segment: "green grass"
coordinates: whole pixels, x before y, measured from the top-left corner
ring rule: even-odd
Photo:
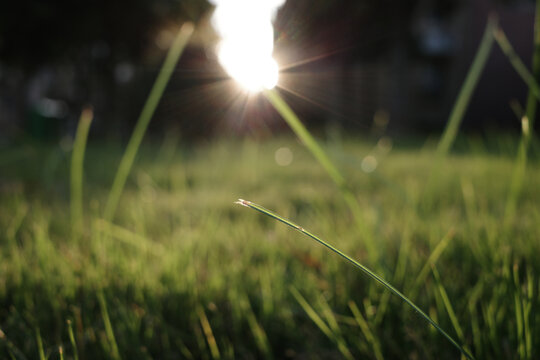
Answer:
[[[80,119],[78,128],[74,139],[71,160],[70,172],[71,188],[70,198],[71,202],[71,213],[72,229],[74,236],[78,236],[82,229],[83,207],[83,198],[82,194],[83,190],[83,176],[84,152],[86,148],[86,144],[89,130],[93,115],[93,110],[88,107],[83,110]]]
[[[290,138],[277,138],[269,142],[223,141],[182,148],[143,144],[119,204],[114,224],[101,218],[123,149],[120,145],[90,143],[85,153],[82,230],[78,241],[72,237],[70,211],[70,154],[54,146],[32,145],[2,149],[2,154],[22,154],[24,161],[4,159],[0,174],[0,357],[58,359],[60,345],[65,359],[120,358],[329,358],[342,356],[358,358],[457,358],[456,349],[402,302],[343,261],[271,219],[248,212],[232,203],[240,197],[256,201],[331,241],[333,245],[368,266],[399,289],[478,358],[533,359],[540,355],[540,265],[536,260],[540,250],[540,170],[537,153],[529,152],[527,172],[516,205],[516,214],[506,226],[503,221],[519,139],[496,135],[485,141],[459,137],[428,200],[423,190],[436,157],[434,148],[396,144],[389,154],[378,156],[378,170],[368,175],[361,170],[362,159],[376,147],[368,140],[351,139],[331,146],[331,161],[339,168],[366,215],[365,225],[376,240],[380,256],[375,259],[361,239],[347,203],[326,173],[303,146]],[[274,152],[283,145],[293,150],[294,160],[288,168],[275,165]]]
[[[389,283],[374,272],[327,242],[306,230],[302,227],[255,203],[241,199],[239,199],[236,203],[243,206],[256,210],[300,232],[341,257],[362,271],[363,273],[383,286],[392,293],[400,298],[404,302],[408,304],[412,309],[420,315],[455,346],[463,355],[470,359],[474,358],[464,349],[447,333],[412,301]],[[353,357],[343,352],[344,357],[351,358]],[[457,334],[462,335],[462,331]],[[340,341],[337,345],[341,345]],[[452,319],[456,318],[453,315]],[[464,337],[460,336],[461,340]]]

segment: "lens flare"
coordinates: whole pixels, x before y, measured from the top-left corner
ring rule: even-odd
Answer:
[[[256,92],[265,88],[270,89],[277,85],[278,79],[278,65],[272,56],[274,33],[272,23],[276,10],[283,4],[285,0],[212,0],[216,7],[212,19],[212,24],[221,38],[217,51],[219,60],[224,69],[241,85],[249,91]]]

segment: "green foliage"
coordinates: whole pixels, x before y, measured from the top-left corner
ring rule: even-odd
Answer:
[[[101,220],[110,184],[123,151],[116,144],[90,143],[85,154],[84,220],[79,242],[71,239],[69,157],[52,147],[8,148],[2,154],[24,154],[24,161],[3,162],[1,172],[0,205],[0,357],[33,358],[40,354],[35,331],[39,329],[44,355],[59,359],[59,345],[65,358],[113,358],[132,358],[203,358],[288,357],[329,358],[349,353],[355,358],[456,358],[452,345],[426,325],[398,299],[336,257],[272,220],[246,212],[231,203],[238,197],[253,199],[331,240],[338,248],[372,268],[375,262],[359,235],[347,204],[339,201],[339,191],[307,150],[293,139],[277,138],[269,142],[223,141],[188,149],[142,146],[121,198],[115,224]],[[396,145],[390,153],[378,159],[377,171],[367,174],[361,170],[362,159],[376,146],[366,141],[346,140],[331,154],[339,167],[368,217],[365,224],[373,234],[379,248],[378,273],[406,294],[417,293],[412,299],[445,329],[461,328],[464,345],[478,358],[509,359],[538,358],[540,319],[540,268],[535,256],[540,252],[539,170],[537,153],[529,153],[529,169],[516,205],[516,216],[504,226],[505,202],[514,169],[514,153],[519,140],[500,135],[484,140],[458,137],[455,147],[427,206],[411,207],[406,199],[418,204],[435,156],[435,152]],[[276,149],[289,146],[295,158],[289,167],[278,166],[273,159]],[[330,332],[325,334],[290,291],[293,286]],[[437,264],[440,282],[430,277],[431,264]],[[54,155],[59,159],[53,168],[45,160]],[[406,196],[399,196],[389,184],[399,186]]]

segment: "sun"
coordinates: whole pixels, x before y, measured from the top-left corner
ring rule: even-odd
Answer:
[[[223,41],[219,46],[218,55],[220,62],[229,75],[235,79],[242,87],[251,92],[257,92],[266,89],[270,89],[276,86],[279,78],[279,71],[277,62],[270,56],[262,56],[256,51],[253,52],[241,45]]]
[[[222,0],[215,1],[217,6],[212,17],[212,23],[221,38],[217,51],[219,61],[228,74],[232,77],[245,89],[250,92],[256,92],[266,89],[271,89],[277,85],[279,76],[279,66],[272,56],[274,35],[272,20],[278,6],[282,4],[281,0],[256,1],[252,0]]]

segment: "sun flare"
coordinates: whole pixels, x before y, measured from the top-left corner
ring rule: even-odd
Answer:
[[[218,46],[217,52],[220,63],[230,76],[234,78],[242,87],[251,92],[256,92],[265,89],[271,89],[277,85],[279,74],[278,64],[272,56],[273,50],[274,32],[272,22],[276,9],[283,4],[284,0],[214,0],[216,7],[212,19],[212,23],[215,29],[221,37],[221,41]]]

